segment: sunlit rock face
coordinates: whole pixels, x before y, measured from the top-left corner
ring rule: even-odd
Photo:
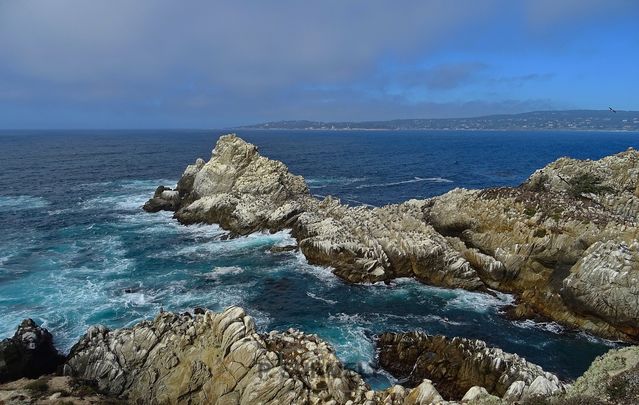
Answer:
[[[331,197],[319,200],[311,196],[303,178],[290,173],[284,164],[261,156],[255,146],[234,135],[221,136],[209,161],[198,160],[186,169],[176,189],[159,189],[146,207],[149,211],[172,210],[181,223],[216,223],[236,236],[264,230],[273,231],[291,229],[301,251],[311,263],[329,266],[341,279],[356,283],[386,282],[398,277],[412,277],[430,285],[485,291],[490,288],[516,294],[518,304],[508,312],[513,317],[542,317],[609,338],[635,340],[639,338],[639,319],[635,310],[629,309],[635,303],[633,281],[639,269],[633,255],[626,254],[638,237],[637,215],[639,207],[639,153],[631,150],[595,161],[584,161],[562,158],[537,171],[521,187],[478,190],[455,189],[441,196],[426,200],[414,200],[377,208],[348,206]],[[611,295],[609,285],[618,287]]]
[[[162,313],[153,320],[140,323],[132,328],[110,331],[100,327],[92,327],[73,348],[64,367],[65,374],[78,378],[96,381],[100,390],[111,395],[142,403],[220,403],[239,404],[326,403],[332,400],[342,403],[352,400],[361,400],[368,387],[356,372],[345,370],[328,345],[317,338],[295,331],[280,334],[276,333],[261,336],[256,333],[253,320],[237,307],[232,307],[221,313],[202,311],[195,315],[185,314]]]

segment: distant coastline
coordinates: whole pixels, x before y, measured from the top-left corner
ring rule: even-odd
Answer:
[[[615,113],[608,110],[571,110],[567,111],[538,111],[518,114],[500,115],[493,115],[469,118],[405,119],[400,119],[380,121],[355,121],[331,122],[300,120],[278,121],[242,126],[234,129],[291,130],[323,130],[345,131],[360,130],[400,130],[477,131],[487,130],[502,131],[605,131],[634,132],[639,131],[639,111],[619,111]]]

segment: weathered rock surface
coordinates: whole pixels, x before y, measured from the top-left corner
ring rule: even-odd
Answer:
[[[554,375],[514,354],[506,353],[500,349],[488,347],[483,341],[455,337],[451,339],[443,336],[432,336],[419,332],[408,333],[386,333],[381,335],[378,340],[379,363],[407,386],[416,386],[426,379],[431,380],[439,392],[447,399],[461,399],[465,396],[472,397],[484,397],[475,387],[483,387],[489,394],[501,397],[508,393],[511,399],[517,399],[529,393],[539,393],[545,396],[565,391],[565,385]],[[518,398],[513,398],[515,389],[519,390]]]
[[[357,373],[344,369],[329,346],[315,337],[292,331],[282,334],[257,335],[253,320],[238,307],[232,307],[221,313],[206,312],[196,315],[162,313],[152,321],[143,322],[130,329],[109,331],[101,327],[94,327],[73,347],[64,367],[64,373],[75,378],[95,380],[100,391],[110,395],[123,397],[132,402],[154,403],[297,404],[359,401],[368,388]]]
[[[0,341],[0,383],[18,379],[24,377],[31,378],[35,378],[41,375],[54,372],[59,365],[64,361],[64,356],[60,355],[54,347],[52,335],[47,330],[36,325],[34,321],[30,319],[25,319],[19,326],[13,337]]]
[[[439,233],[462,242],[456,247],[478,273],[484,283],[496,289],[517,294],[520,304],[512,314],[527,316],[536,314],[607,337],[634,340],[639,337],[639,319],[635,282],[639,276],[639,266],[636,260],[636,241],[639,234],[637,197],[639,153],[633,150],[628,151],[596,161],[581,161],[563,158],[535,172],[521,187],[482,190],[456,189],[431,200],[425,212],[429,222]]]
[[[602,404],[632,404],[639,403],[639,346],[633,346],[620,349],[611,350],[607,353],[595,359],[587,371],[569,388],[565,394],[556,399],[557,404],[563,399],[572,399],[575,404],[577,399],[581,399],[583,403]]]

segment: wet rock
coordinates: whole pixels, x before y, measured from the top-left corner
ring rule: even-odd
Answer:
[[[275,253],[280,253],[284,252],[297,251],[299,246],[295,245],[287,245],[285,246],[274,246],[269,249],[270,252]]]
[[[156,190],[153,197],[148,201],[144,204],[143,209],[148,212],[172,211],[176,210],[179,204],[180,200],[179,192],[177,190],[173,190],[164,186],[159,186]]]
[[[32,378],[36,378],[42,375],[55,372],[58,367],[64,360],[64,356],[60,355],[54,347],[52,335],[47,330],[36,325],[32,319],[25,319],[21,323],[12,338],[5,339],[0,342],[0,382],[5,382],[15,380],[23,377]]]

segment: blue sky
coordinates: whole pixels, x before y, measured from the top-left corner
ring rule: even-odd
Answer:
[[[611,105],[620,110],[639,110],[639,0],[451,0],[360,1],[331,0],[312,2],[285,0],[260,1],[88,0],[0,0],[0,128],[212,128],[286,119],[335,120],[373,120],[403,118],[461,117],[549,109],[604,109]]]

